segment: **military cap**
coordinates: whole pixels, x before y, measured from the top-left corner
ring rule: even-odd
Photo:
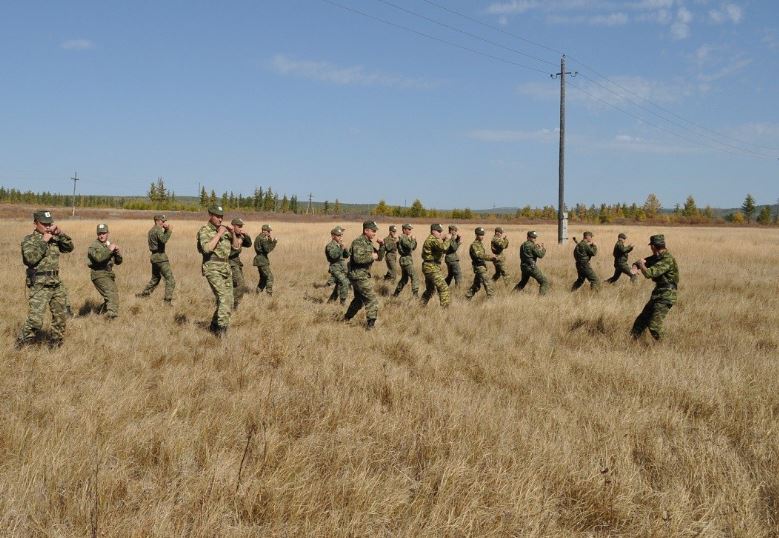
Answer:
[[[264,231],[272,231],[272,227],[268,224],[263,224],[261,230]]]
[[[224,210],[222,206],[218,205],[212,205],[208,207],[208,213],[212,215],[223,217],[224,215]]]
[[[403,224],[402,227],[404,229],[413,229],[413,226],[409,223],[405,223],[407,224]]]
[[[458,227],[456,225],[452,224],[453,225],[449,225],[448,229],[451,231],[458,231]]]
[[[163,221],[163,222],[167,220],[167,219],[166,215],[162,214],[157,214],[152,218],[155,220]]]
[[[389,231],[392,232],[393,232],[397,231],[397,227],[394,225],[390,225],[389,227]]]
[[[527,237],[530,238],[537,238],[538,236],[537,232],[532,230],[527,232]]]
[[[485,229],[482,227],[477,227],[475,230],[475,234],[479,236],[481,236],[485,235]]]
[[[430,229],[432,233],[432,231],[443,232],[443,228],[440,224],[436,223],[432,224],[431,223]]]
[[[342,227],[338,226],[337,226],[331,230],[331,234],[339,236],[343,234],[344,229]]]
[[[37,210],[33,214],[34,221],[38,221],[42,224],[53,224],[53,216],[49,210]]]
[[[665,239],[663,234],[658,234],[656,235],[652,235],[650,238],[649,245],[655,246],[658,247],[665,247]]]
[[[588,237],[593,237],[594,235],[593,233],[589,231],[585,231],[583,234],[583,236]]]
[[[232,219],[231,224],[235,226],[244,226],[244,222],[242,219],[235,217],[237,218]]]
[[[373,220],[363,221],[363,230],[366,229],[370,229],[374,231],[378,231],[378,227],[376,223]]]
[[[496,227],[494,231],[497,233],[503,233],[503,231],[504,231],[502,227],[498,226],[499,227]]]
[[[98,224],[96,228],[96,233],[99,234],[104,233],[108,233],[109,231],[107,224]]]
[[[618,235],[618,239],[627,239],[627,238],[626,234],[622,233],[619,233]]]

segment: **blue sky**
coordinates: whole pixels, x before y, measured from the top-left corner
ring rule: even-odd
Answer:
[[[560,52],[568,54],[568,68],[580,74],[567,83],[566,202],[640,202],[653,191],[668,208],[693,193],[699,205],[733,207],[750,191],[760,203],[774,203],[779,195],[779,3],[767,0],[319,0],[105,2],[101,1],[42,2],[33,0],[0,3],[0,98],[0,185],[69,193],[73,171],[81,175],[80,192],[141,195],[158,175],[180,195],[196,193],[198,182],[218,191],[251,192],[257,184],[322,201],[410,203],[417,196],[430,208],[557,205],[559,82],[548,75],[559,70]]]

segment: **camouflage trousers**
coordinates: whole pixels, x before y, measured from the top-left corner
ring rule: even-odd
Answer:
[[[452,281],[455,281],[455,286],[459,286],[461,282],[462,278],[462,274],[459,261],[446,261],[447,271],[447,275],[445,280],[447,285],[451,285]]]
[[[667,299],[652,297],[635,320],[631,332],[632,337],[638,339],[647,327],[651,335],[656,340],[661,340],[664,334],[663,321],[675,302]]]
[[[397,278],[397,276],[400,271],[400,268],[398,264],[397,255],[395,252],[385,254],[385,261],[387,268],[387,273],[382,277],[386,280],[390,280],[394,283]]]
[[[115,280],[115,274],[111,271],[91,271],[91,281],[103,299],[103,304],[101,308],[101,313],[105,313],[108,318],[116,318],[118,315],[118,302],[119,304],[118,289]]]
[[[141,295],[150,295],[159,283],[162,277],[165,281],[165,288],[164,301],[172,301],[175,287],[175,281],[169,261],[163,261],[161,262],[151,262],[152,272],[152,276],[150,281],[141,293]]]
[[[495,271],[492,277],[493,281],[503,280],[505,283],[508,279],[508,273],[506,267],[505,258],[501,257],[493,261]]]
[[[583,285],[585,281],[589,281],[591,289],[598,290],[601,284],[599,279],[589,263],[585,264],[576,264],[577,272],[577,279],[572,286],[571,291],[576,291]]]
[[[233,293],[233,287],[232,272],[228,263],[216,261],[210,261],[203,264],[202,269],[203,274],[206,278],[216,299],[216,308],[211,321],[211,325],[212,329],[226,329],[229,325],[234,300]]]
[[[271,295],[273,291],[274,276],[271,270],[270,265],[262,265],[257,267],[259,275],[259,281],[256,289],[257,293],[261,293],[264,291]]]
[[[427,304],[435,292],[438,292],[441,307],[448,307],[450,303],[450,295],[449,288],[443,275],[440,265],[435,263],[425,262],[422,266],[422,270],[425,280],[425,290],[422,296],[422,300],[423,304]]]
[[[633,284],[637,281],[637,275],[632,274],[630,268],[627,263],[622,263],[615,266],[614,275],[605,281],[612,284],[619,280],[622,274],[627,275],[630,279]]]
[[[470,288],[465,295],[466,299],[471,299],[479,290],[483,286],[487,296],[489,298],[493,297],[494,293],[491,280],[488,277],[488,271],[486,266],[473,266],[474,277],[473,282]]]
[[[354,297],[349,306],[345,315],[346,320],[354,317],[361,308],[365,307],[367,320],[376,320],[378,315],[378,302],[373,287],[372,278],[368,275],[362,275],[358,277],[349,277],[353,289]]]
[[[346,299],[348,298],[349,282],[345,268],[342,263],[330,265],[329,272],[334,282],[334,288],[327,302],[332,302],[339,298],[341,304],[345,304]]]
[[[417,295],[419,290],[419,285],[416,273],[412,262],[407,264],[401,264],[401,277],[396,287],[394,294],[396,297],[400,294],[405,286],[409,281],[411,282],[412,294]]]
[[[232,274],[233,296],[234,296],[233,309],[237,308],[241,299],[248,289],[246,285],[242,265],[230,264],[231,274]]]
[[[61,284],[45,286],[41,284],[35,284],[28,287],[28,302],[29,310],[27,318],[18,337],[18,341],[23,343],[32,341],[38,331],[42,328],[46,307],[50,309],[52,318],[51,327],[51,336],[54,341],[62,341],[66,325],[66,315],[67,293]]]
[[[527,284],[530,278],[536,279],[540,286],[539,293],[544,296],[548,291],[550,286],[548,281],[545,276],[536,265],[531,265],[523,264],[520,266],[521,272],[521,279],[515,289],[518,291],[522,291]]]

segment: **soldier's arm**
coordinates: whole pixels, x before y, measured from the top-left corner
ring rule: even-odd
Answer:
[[[252,240],[250,236],[248,234],[244,233],[242,237],[241,247],[247,248],[251,246],[252,246]]]
[[[262,238],[261,236],[257,236],[255,239],[254,246],[255,251],[258,255],[263,253],[263,249],[262,242],[263,244]]]
[[[546,255],[546,250],[538,245],[534,245],[534,252],[537,258],[542,258]]]
[[[353,263],[362,264],[369,263],[373,261],[373,255],[374,249],[370,246],[357,244],[352,246],[351,258]]]
[[[158,230],[157,232],[157,236],[158,240],[159,241],[164,244],[168,241],[172,234],[172,229],[168,228],[169,229],[162,229],[163,231]]]
[[[205,230],[201,229],[198,233],[198,241],[200,245],[201,249],[204,254],[209,254],[213,252],[217,241],[212,240],[218,236],[209,237],[209,234]],[[213,245],[210,243],[214,243]]]
[[[38,264],[46,254],[48,250],[48,243],[44,242],[41,237],[33,237],[22,242],[21,246],[23,259],[24,264],[30,267]]]
[[[123,261],[123,257],[122,256],[118,251],[119,250],[115,250],[113,251],[114,263],[117,265],[121,265]]]
[[[588,244],[590,245],[587,245],[589,250],[589,255],[592,256],[596,256],[597,254],[597,245],[592,244]]]
[[[101,244],[102,245],[93,245],[89,247],[88,252],[88,257],[92,262],[99,263],[107,262],[106,261],[111,258],[112,253],[110,249]]]
[[[649,260],[645,261],[644,268],[641,269],[643,275],[647,278],[654,278],[662,275],[666,273],[671,267],[671,262],[669,258],[658,258],[656,262],[653,263]],[[647,262],[652,263],[648,266]]]
[[[71,237],[65,234],[60,233],[58,236],[55,236],[59,246],[60,251],[63,253],[68,253],[74,251],[74,245]]]
[[[626,254],[630,253],[633,249],[634,248],[631,244],[630,246],[625,246],[624,249],[624,254]]]

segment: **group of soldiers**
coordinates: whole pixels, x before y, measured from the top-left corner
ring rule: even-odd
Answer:
[[[393,283],[399,277],[392,297],[398,297],[409,282],[413,296],[419,296],[419,283],[412,256],[418,245],[411,224],[403,224],[399,235],[395,225],[390,225],[387,238],[377,240],[378,226],[374,221],[364,221],[362,233],[347,248],[343,242],[344,227],[337,226],[331,230],[331,241],[324,247],[333,291],[328,302],[338,301],[345,306],[351,286],[353,297],[344,315],[344,321],[350,320],[365,307],[368,330],[375,326],[379,307],[373,283],[372,264],[383,259],[388,267],[384,279]],[[208,207],[208,222],[197,232],[196,247],[202,258],[201,270],[215,296],[216,306],[209,328],[216,336],[224,336],[228,330],[231,314],[247,290],[240,255],[243,249],[255,245],[254,263],[260,276],[256,292],[272,295],[274,279],[269,258],[277,243],[270,225],[264,224],[254,242],[244,230],[244,222],[237,217],[228,225],[223,223],[224,211],[220,205]],[[69,309],[67,291],[59,275],[59,255],[74,251],[73,240],[55,224],[50,211],[40,210],[33,214],[34,232],[23,239],[21,247],[28,292],[29,313],[17,340],[17,347],[32,343],[41,329],[46,308],[52,312],[51,346],[61,345]],[[615,272],[608,282],[613,284],[625,273],[635,283],[638,273],[655,281],[655,288],[647,304],[634,323],[631,333],[637,339],[647,329],[656,340],[661,340],[663,320],[676,301],[679,273],[676,261],[666,248],[664,235],[653,235],[650,239],[651,256],[628,266],[628,255],[633,249],[624,233],[619,235],[613,251]],[[459,286],[463,279],[458,252],[463,240],[456,226],[450,225],[447,232],[436,222],[421,247],[422,271],[425,287],[420,299],[425,306],[436,293],[443,308],[451,303],[450,286]],[[510,243],[502,227],[496,227],[489,245],[485,241],[486,229],[477,226],[469,251],[474,279],[464,296],[470,300],[483,287],[488,298],[494,297],[494,282],[508,282],[505,253]],[[118,294],[113,267],[123,262],[119,247],[110,241],[108,224],[99,224],[87,254],[91,280],[103,299],[102,311],[110,320],[118,317]],[[165,249],[173,231],[164,214],[157,214],[148,235],[152,279],[136,297],[148,297],[164,278],[165,282],[164,302],[171,305],[176,282]],[[537,265],[547,252],[535,231],[529,231],[519,251],[521,278],[513,290],[522,291],[531,278],[537,281],[541,295],[548,293],[551,284]],[[591,232],[586,232],[573,251],[578,276],[570,291],[574,291],[588,281],[594,290],[600,289],[600,281],[589,262],[598,252]],[[488,275],[488,262],[494,265],[494,274]],[[447,274],[443,274],[442,263],[446,264]]]

